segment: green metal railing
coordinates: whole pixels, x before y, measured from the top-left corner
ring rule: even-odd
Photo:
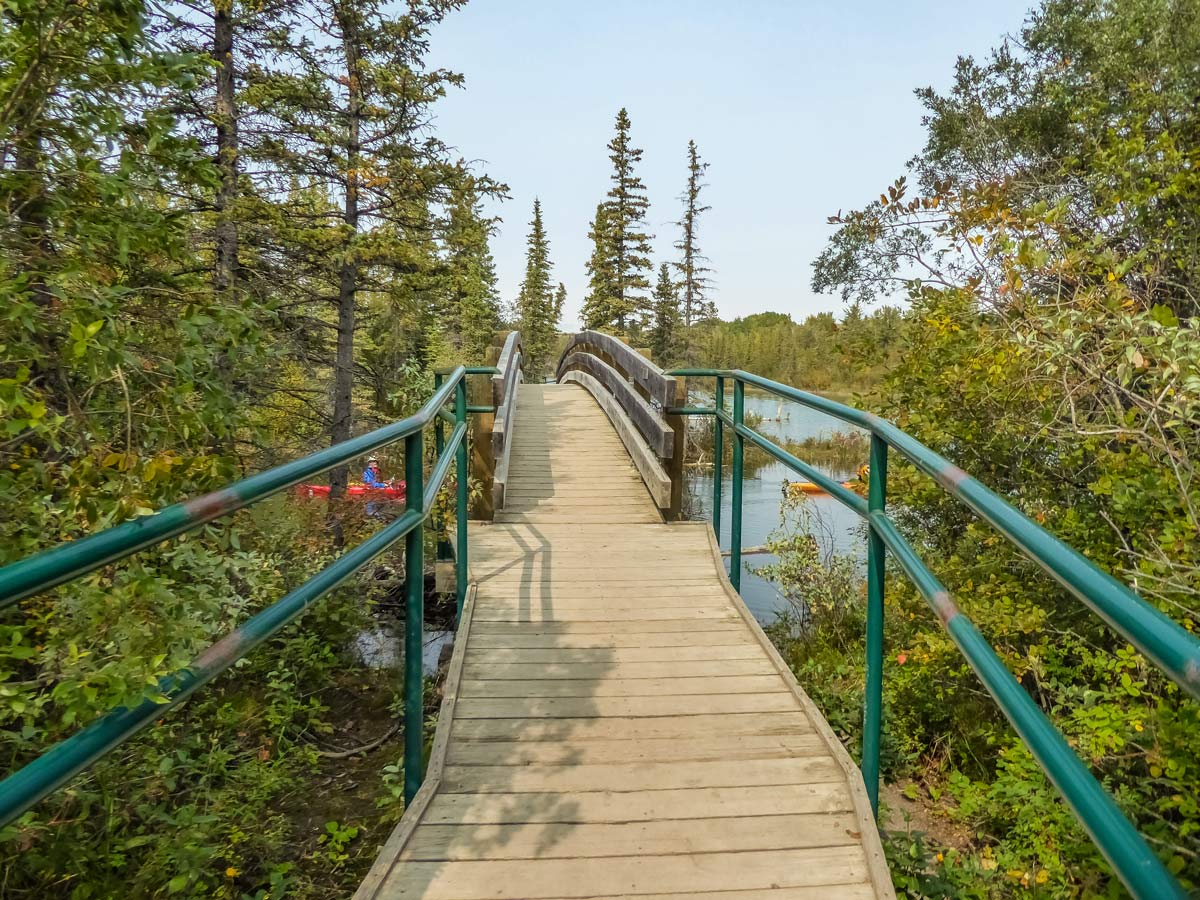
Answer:
[[[467,417],[471,411],[491,411],[491,407],[471,407],[467,404],[466,377],[497,372],[493,367],[459,367],[440,377],[433,395],[416,414],[362,436],[242,480],[220,490],[51,549],[0,569],[0,609],[87,573],[255,503],[286,488],[403,438],[405,445],[405,512],[301,585],[210,646],[185,669],[159,680],[160,697],[112,710],[0,782],[0,827],[10,822],[140,730],[155,721],[279,631],[352,574],[403,538],[405,542],[406,609],[404,647],[404,755],[406,804],[415,795],[423,779],[423,686],[422,655],[424,572],[423,525],[452,464],[457,465],[457,601],[460,614],[466,589]],[[423,430],[433,422],[438,427],[437,457],[427,484],[423,472]],[[443,420],[454,425],[448,442],[441,435]]]
[[[1030,520],[969,475],[886,420],[854,408],[742,371],[686,368],[667,375],[716,378],[714,407],[667,409],[669,414],[714,416],[713,527],[720,536],[720,522],[724,429],[732,431],[732,495],[730,533],[730,581],[740,590],[743,459],[747,440],[863,516],[868,525],[866,657],[866,676],[861,770],[872,806],[877,810],[882,709],[884,578],[886,552],[892,556],[932,608],[981,681],[1134,897],[1146,900],[1187,896],[1048,718],[1010,672],[971,621],[957,607],[946,589],[915,553],[885,512],[888,449],[895,450],[1001,533],[1132,644],[1193,698],[1200,699],[1200,641],[1128,588]],[[865,499],[744,425],[744,394],[747,384],[871,432],[868,495]],[[732,412],[726,411],[725,381],[733,382]]]

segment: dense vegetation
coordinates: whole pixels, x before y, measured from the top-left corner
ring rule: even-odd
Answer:
[[[287,0],[267,5],[228,0],[206,4],[19,0],[5,5],[0,36],[0,474],[0,564],[130,518],[409,412],[429,392],[431,368],[444,360],[482,362],[500,319],[483,199],[505,189],[459,160],[431,129],[432,107],[461,77],[424,64],[430,31],[460,1],[414,0],[398,7],[365,0]],[[352,584],[193,702],[0,833],[0,878],[5,896],[343,896],[388,828],[368,813],[398,775],[372,771],[352,823],[295,800],[322,771],[318,743],[355,744],[350,735],[328,735],[334,715],[349,730],[354,708],[375,709],[377,732],[386,730],[393,676],[359,669],[340,652],[368,602],[394,588],[394,566],[384,565]],[[350,475],[344,468],[332,474],[334,518],[284,499],[26,602],[0,621],[0,738],[6,769],[13,769],[115,705],[155,696],[158,677],[182,667],[217,636],[315,571],[367,527],[336,502]]]
[[[817,391],[870,391],[894,364],[901,345],[903,319],[899,308],[885,305],[864,316],[858,304],[853,304],[840,319],[831,313],[814,314],[799,323],[782,313],[759,313],[729,322],[714,321],[694,330],[692,353],[707,365],[723,368],[743,368],[766,377]]]
[[[484,205],[507,189],[441,143],[432,124],[437,101],[462,78],[425,64],[431,30],[465,0],[276,0],[272,3],[10,0],[0,17],[0,564],[130,518],[398,417],[427,396],[439,363],[485,361],[499,327],[523,329],[531,378],[553,366],[566,290],[556,281],[540,202],[534,202],[521,292],[501,308]],[[922,91],[929,139],[907,173],[864,208],[833,217],[837,230],[815,266],[814,287],[841,296],[847,311],[795,320],[776,312],[719,322],[701,239],[707,165],[689,141],[674,260],[652,260],[649,205],[627,111],[616,116],[610,187],[592,219],[584,325],[618,333],[663,361],[745,368],[813,390],[853,391],[1194,630],[1200,586],[1200,74],[1200,0],[1045,0],[1021,33],[983,60],[961,60],[949,92]],[[384,559],[187,706],[0,832],[0,886],[11,897],[199,896],[249,898],[345,896],[398,812],[399,751],[386,743],[340,811],[322,753],[376,735],[397,711],[391,677],[350,662],[342,650],[370,607],[395,589],[396,559]],[[372,527],[340,500],[352,473],[333,471],[330,510],[282,499],[26,602],[0,619],[0,749],[12,770],[114,706],[141,700],[218,636],[305,578]],[[1138,655],[930,482],[895,461],[889,499],[907,534],[1020,679],[1189,889],[1200,887],[1200,713]],[[1121,887],[919,598],[898,575],[888,583],[885,768],[893,803],[920,815],[925,839],[899,831],[890,845],[897,884],[908,897],[1115,897]],[[863,607],[858,565],[821,551],[803,503],[788,508],[773,575],[802,611],[776,628],[776,638],[837,731],[853,746],[861,723]],[[368,734],[349,720],[360,707],[375,715]]]
[[[1200,180],[1199,6],[1187,0],[1047,0],[1019,35],[983,60],[961,60],[949,92],[924,91],[929,141],[909,172],[864,209],[834,218],[839,228],[815,267],[815,285],[866,304],[901,290],[909,299],[892,365],[870,402],[1194,631],[1200,587],[1200,304]],[[1194,791],[1200,771],[1198,708],[1132,649],[928,479],[899,464],[890,477],[890,500],[913,541],[1020,680],[1189,889],[1200,887],[1200,812]],[[885,765],[934,831],[934,845],[906,840],[893,859],[897,883],[909,897],[1118,897],[1121,886],[920,599],[898,576],[888,584]],[[805,684],[849,742],[856,740],[861,712],[863,610],[851,565],[824,559],[805,537],[801,511],[779,537],[788,553],[776,574],[814,612],[797,641],[786,628],[778,632]]]

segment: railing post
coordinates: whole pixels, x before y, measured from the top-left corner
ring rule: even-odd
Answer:
[[[868,518],[868,548],[865,697],[861,771],[873,812],[878,812],[879,766],[882,714],[885,548],[883,540],[871,526]],[[869,460],[868,507],[870,513],[885,511],[888,444],[877,435],[872,435]]]
[[[456,622],[461,618],[466,594],[468,549],[468,461],[467,436],[464,431],[456,449],[456,519],[457,549],[455,561],[456,565],[456,593],[457,605]],[[456,426],[465,426],[467,415],[466,379],[463,375],[456,388],[455,399],[455,416]]]
[[[493,452],[493,435],[497,406],[497,391],[495,377],[487,380],[486,390],[476,389],[477,402],[493,406],[493,412],[479,413],[474,416],[471,449],[471,470],[481,489],[473,504],[472,517],[478,520],[492,521],[495,515],[494,496],[495,460]],[[489,349],[488,364],[493,365],[498,362],[500,350],[494,347]]]
[[[733,587],[740,592],[741,570],[741,560],[743,476],[744,439],[738,428],[743,425],[744,411],[744,382],[734,374],[733,421],[735,426],[733,440],[730,554],[730,581]]]
[[[670,506],[666,517],[671,521],[677,521],[682,517],[683,498],[685,490],[686,462],[686,449],[688,430],[686,417],[679,414],[669,415],[664,408],[665,422],[672,429],[673,437],[672,456],[665,460],[667,472],[671,481]],[[686,377],[674,379],[674,393],[672,401],[675,407],[681,408],[687,405],[687,396]]]
[[[723,470],[723,434],[724,422],[719,415],[714,415],[714,427],[715,427],[713,448],[714,458],[712,521],[714,533],[719,544],[721,532],[722,474]],[[715,381],[716,385],[714,407],[719,413],[724,411],[724,377],[717,375]]]
[[[435,517],[434,525],[437,539],[436,552],[436,559],[440,561],[449,560],[451,556],[451,548],[447,537],[445,517]],[[434,419],[434,433],[436,457],[440,460],[445,448],[444,424],[440,416]],[[444,382],[444,374],[434,372],[434,392],[438,390]],[[439,585],[438,590],[442,590]]]
[[[423,781],[423,604],[424,582],[423,547],[423,524],[418,524],[405,537],[406,609],[404,643],[404,790],[406,807],[412,800]],[[423,436],[421,430],[405,437],[406,510],[423,514]]]

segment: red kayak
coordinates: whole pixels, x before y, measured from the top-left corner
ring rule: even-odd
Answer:
[[[405,481],[396,481],[384,488],[372,488],[360,483],[350,484],[347,489],[347,496],[352,499],[373,500],[402,501],[406,498]],[[320,498],[327,498],[330,492],[330,485],[304,484],[299,484],[292,487],[293,495],[299,499]]]

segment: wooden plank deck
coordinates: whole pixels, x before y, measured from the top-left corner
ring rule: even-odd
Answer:
[[[361,900],[444,900],[605,898],[755,900],[895,898],[859,773],[729,584],[711,531],[705,523],[664,524],[618,437],[590,395],[574,385],[521,385],[505,506],[492,525],[471,525],[469,557],[473,583],[457,639],[426,781],[355,897]]]

